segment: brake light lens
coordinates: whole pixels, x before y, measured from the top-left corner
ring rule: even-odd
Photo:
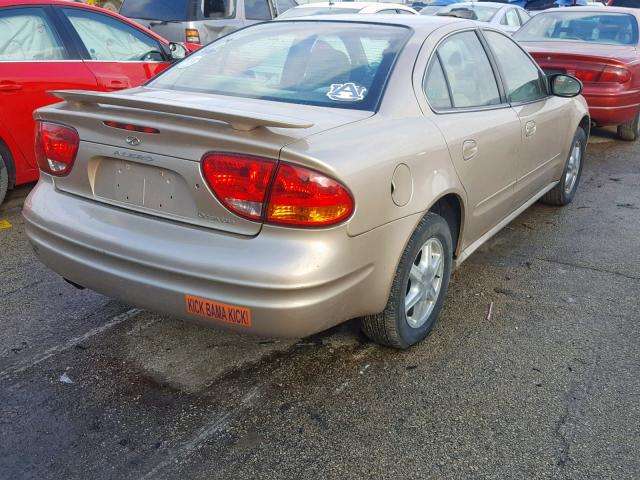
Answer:
[[[334,225],[345,220],[354,212],[354,201],[347,189],[338,182],[316,171],[298,166],[282,163],[277,166],[275,161],[249,156],[224,153],[211,153],[204,156],[201,165],[203,177],[215,195],[226,208],[247,219],[282,225],[305,227]]]
[[[603,70],[601,75],[599,81],[604,82],[625,83],[631,80],[631,75],[630,71],[624,68],[618,67],[608,66]]]
[[[325,226],[338,223],[349,217],[353,211],[354,203],[350,193],[338,182],[315,171],[302,167],[285,164],[281,164],[278,169],[274,184],[272,188],[267,208],[266,221],[270,223],[303,226]]]
[[[201,43],[199,32],[197,29],[185,29],[185,34],[186,42],[193,43]]]
[[[154,128],[124,123],[112,121],[104,121],[103,124],[108,127],[143,133],[156,134],[160,133],[159,129]]]
[[[50,122],[36,121],[35,144],[35,156],[40,169],[46,173],[57,176],[63,176],[69,174],[73,166],[77,153],[79,145],[79,136],[77,132],[74,128]]]
[[[622,67],[611,66],[607,66],[600,64],[593,64],[577,62],[566,66],[567,73],[574,76],[584,83],[591,83],[595,82],[608,83],[625,83],[632,79],[630,71]]]
[[[202,172],[204,178],[219,200],[228,208],[240,216],[254,220],[261,220],[263,213],[263,209],[268,187],[275,169],[275,163],[271,161],[253,157],[219,153],[205,155],[202,161]]]

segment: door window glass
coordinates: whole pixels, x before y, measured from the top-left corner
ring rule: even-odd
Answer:
[[[235,0],[202,0],[202,10],[204,17],[212,19],[226,19],[235,17],[236,4]]]
[[[443,42],[438,48],[438,52],[447,81],[451,91],[453,107],[458,108],[487,106],[500,104],[501,102],[496,80],[488,58],[477,36],[474,32],[469,31],[453,35]]]
[[[272,18],[271,13],[268,2],[268,0],[245,0],[245,15],[246,19],[255,20],[269,20]]]
[[[63,9],[65,14],[78,34],[90,56],[90,60],[109,61],[164,61],[164,57],[160,49],[159,43],[139,30],[121,21],[106,15],[78,8]]]
[[[501,22],[504,26],[505,25],[513,27],[519,27],[520,25],[520,20],[515,9],[508,9],[505,14]]]
[[[13,9],[0,13],[0,61],[49,61],[62,60],[66,58],[64,47],[43,11],[38,8],[26,8],[22,9]]]
[[[275,4],[276,6],[278,15],[279,15],[288,10],[297,6],[297,3],[293,0],[276,0]]]
[[[446,81],[439,58],[436,54],[433,58],[427,70],[423,84],[424,91],[431,106],[435,109],[446,109],[452,107],[451,101]]]
[[[540,75],[540,73],[536,65],[520,48],[516,43],[506,36],[497,32],[485,31],[485,35],[489,44],[494,52],[496,59],[500,66],[505,80],[510,102],[514,103],[534,101],[546,96],[546,89]]]
[[[521,20],[521,24],[524,25],[531,17],[526,11],[521,9],[517,9],[516,11],[517,11],[519,15]]]

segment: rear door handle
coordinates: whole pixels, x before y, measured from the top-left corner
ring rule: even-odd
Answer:
[[[525,125],[525,135],[528,137],[533,136],[536,132],[537,128],[536,123],[535,121],[528,121]]]
[[[101,83],[106,89],[111,90],[120,90],[125,89],[130,87],[130,82],[125,79],[102,79]]]
[[[14,82],[4,82],[0,83],[0,92],[11,92],[20,90],[24,87],[22,85]]]
[[[465,140],[462,147],[463,159],[465,160],[469,160],[476,156],[478,152],[478,146],[476,140]]]

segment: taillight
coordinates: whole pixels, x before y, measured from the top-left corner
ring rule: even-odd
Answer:
[[[605,83],[625,83],[631,80],[631,73],[625,68],[613,66],[607,66],[600,64],[593,64],[585,62],[576,62],[571,64],[566,65],[566,71],[569,75],[573,75],[584,83],[602,82]]]
[[[604,82],[625,83],[631,80],[631,75],[630,71],[624,68],[619,67],[607,66],[602,72],[600,76],[599,81]]]
[[[186,42],[193,43],[201,43],[199,32],[197,29],[193,29],[187,28],[189,29],[185,29],[185,36]]]
[[[225,207],[237,214],[248,219],[283,225],[311,227],[337,224],[348,218],[354,210],[354,201],[347,189],[338,182],[316,171],[298,166],[282,163],[277,166],[275,161],[242,155],[223,153],[206,154],[202,161],[202,174],[212,191]]]
[[[271,161],[253,157],[222,153],[213,153],[205,156],[202,161],[202,172],[206,181],[220,201],[228,208],[239,215],[254,220],[261,220],[263,213],[263,209],[268,187],[275,169],[275,163]]]
[[[354,203],[350,193],[338,182],[310,169],[282,163],[278,168],[277,174],[270,195],[267,207],[266,221],[272,223],[303,226],[324,226],[338,223],[349,217],[353,211]]]
[[[79,145],[79,136],[76,130],[70,127],[50,122],[36,121],[35,144],[35,156],[40,169],[44,172],[52,175],[61,176],[67,175],[72,169],[77,153]]]

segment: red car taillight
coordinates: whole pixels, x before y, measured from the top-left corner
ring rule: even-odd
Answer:
[[[72,169],[77,153],[79,145],[79,136],[76,130],[70,127],[50,122],[36,121],[35,144],[35,154],[38,165],[43,172],[58,176],[63,176],[68,174]]]
[[[277,165],[275,161],[248,156],[224,153],[211,153],[202,158],[202,175],[216,196],[228,209],[241,216],[253,220],[263,220],[267,223],[305,227],[314,226],[326,226],[339,223],[348,218],[354,210],[354,202],[348,190],[338,182],[314,170],[288,164]]]
[[[602,82],[613,83],[625,83],[631,80],[631,73],[626,69],[622,67],[611,66],[607,66],[600,64],[595,64],[576,62],[566,66],[567,73],[576,77],[584,83]]]

